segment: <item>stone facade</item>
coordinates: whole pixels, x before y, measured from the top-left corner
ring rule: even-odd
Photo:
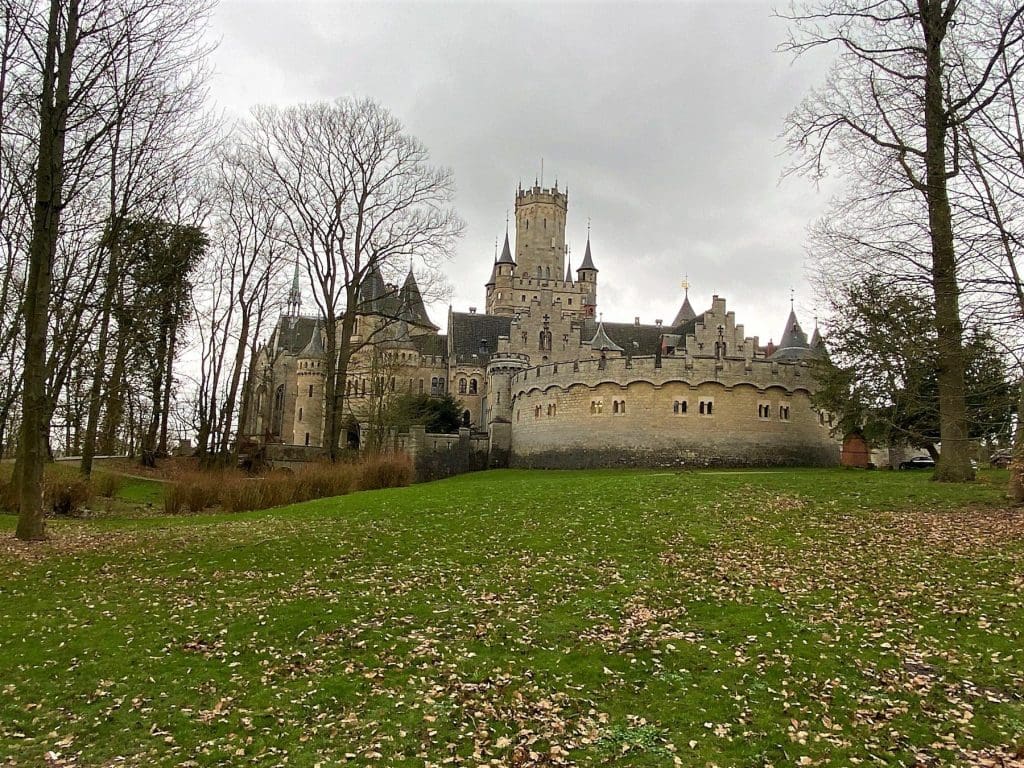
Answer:
[[[825,351],[817,329],[809,342],[792,308],[778,347],[747,336],[723,298],[714,296],[709,308],[698,316],[686,295],[672,324],[609,323],[597,318],[598,277],[589,236],[580,266],[573,272],[565,244],[568,192],[536,186],[515,193],[515,258],[508,234],[485,287],[485,313],[449,311],[446,336],[429,321],[411,271],[401,289],[374,277],[367,289],[373,311],[361,314],[357,322],[381,340],[357,359],[345,395],[355,439],[368,426],[365,414],[374,397],[396,392],[451,393],[462,403],[464,425],[487,435],[490,466],[581,467],[585,466],[832,465],[839,462],[839,444],[831,435],[832,418],[811,406],[814,387],[809,360]],[[322,346],[316,319],[284,316],[256,364],[270,386],[254,377],[257,406],[249,431],[285,442],[321,443],[323,418]]]

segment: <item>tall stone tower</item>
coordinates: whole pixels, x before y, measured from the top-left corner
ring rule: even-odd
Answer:
[[[521,187],[517,190],[515,204],[516,232],[516,273],[519,277],[560,281],[565,273],[565,231],[567,211],[567,191],[559,191],[557,184],[551,188],[542,188],[537,185],[525,190]]]

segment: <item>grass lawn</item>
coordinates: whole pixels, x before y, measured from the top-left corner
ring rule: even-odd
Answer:
[[[114,516],[51,522],[52,542],[28,547],[10,539],[14,518],[0,516],[0,765],[261,766],[619,765],[624,766],[1011,765],[1024,750],[1024,513],[1004,509],[1005,472],[987,472],[971,487],[937,486],[924,474],[809,470],[766,472],[486,472],[421,486],[357,494],[256,513],[133,519]]]

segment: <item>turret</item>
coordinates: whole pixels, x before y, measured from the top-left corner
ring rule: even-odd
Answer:
[[[585,313],[592,317],[596,309],[597,299],[596,295],[597,289],[597,277],[598,271],[593,261],[591,249],[589,230],[584,258],[580,266],[576,270],[580,289],[582,293]]]
[[[796,315],[791,298],[791,309],[783,335],[776,350],[771,354],[771,359],[783,362],[792,362],[804,360],[811,356],[811,347],[808,341],[806,333],[802,330]]]

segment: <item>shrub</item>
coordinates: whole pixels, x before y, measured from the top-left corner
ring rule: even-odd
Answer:
[[[49,509],[52,514],[66,516],[81,514],[85,505],[92,499],[94,494],[93,487],[87,479],[76,476],[74,477],[44,477],[44,503]]]
[[[123,480],[120,476],[109,473],[97,473],[92,476],[92,480],[95,491],[99,496],[106,498],[113,498],[121,488]]]
[[[168,483],[163,494],[164,511],[166,514],[175,515],[182,513],[185,509],[184,496],[181,489],[177,483]]]
[[[405,454],[387,454],[367,459],[358,466],[358,489],[363,490],[370,490],[406,486],[412,483],[414,475],[412,464]]]

